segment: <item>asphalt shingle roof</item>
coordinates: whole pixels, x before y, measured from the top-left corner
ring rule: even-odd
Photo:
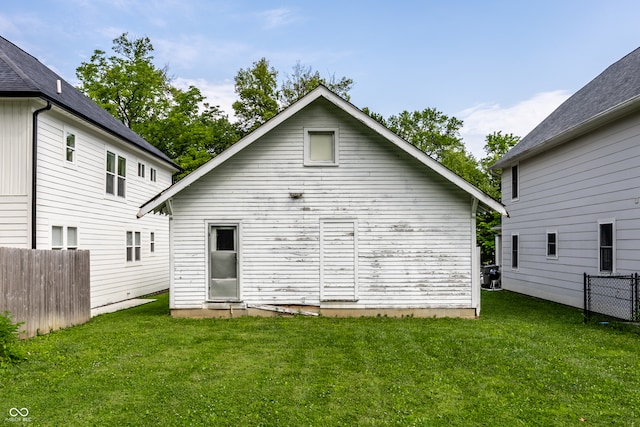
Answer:
[[[177,169],[178,167],[169,157],[115,118],[105,110],[32,56],[4,38],[0,37],[0,96],[11,97],[41,97],[62,108],[90,122],[106,131],[151,154]],[[61,93],[57,93],[57,80],[61,81]]]
[[[620,105],[640,96],[640,47],[610,66],[590,82],[563,103],[496,163],[493,167],[497,169],[510,164],[525,156],[532,151],[540,149],[545,143],[571,129],[576,128],[596,117]]]

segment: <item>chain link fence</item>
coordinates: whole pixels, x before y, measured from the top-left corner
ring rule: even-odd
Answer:
[[[585,323],[597,315],[629,321],[640,321],[639,305],[640,305],[638,290],[639,285],[638,274],[611,276],[592,276],[584,273],[584,315]]]

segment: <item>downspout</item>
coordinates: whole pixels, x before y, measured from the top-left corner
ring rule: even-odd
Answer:
[[[31,213],[31,248],[36,250],[36,206],[37,168],[37,152],[38,130],[38,115],[43,112],[50,110],[52,106],[48,100],[47,105],[44,107],[33,112],[33,122],[32,145],[32,170]]]

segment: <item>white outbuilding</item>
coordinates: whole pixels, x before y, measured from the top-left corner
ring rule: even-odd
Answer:
[[[480,313],[479,249],[476,243],[476,213],[491,209],[506,215],[505,207],[323,86],[317,88],[218,156],[140,207],[139,218],[151,212],[164,212],[170,216],[170,307],[174,316],[228,316],[298,311],[332,316],[355,315],[396,315],[474,317]]]

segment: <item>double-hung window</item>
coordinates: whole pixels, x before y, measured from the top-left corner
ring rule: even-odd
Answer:
[[[304,166],[338,166],[339,162],[339,144],[338,129],[332,128],[306,128],[304,131]]]
[[[106,193],[120,197],[125,197],[126,183],[126,158],[125,158],[107,150],[106,167]]]
[[[73,132],[69,131],[65,131],[65,161],[71,164],[76,164],[76,136]]]
[[[150,253],[155,253],[155,232],[150,232]]]
[[[157,176],[157,172],[155,168],[150,168],[150,181],[155,182],[156,182]]]
[[[145,178],[145,165],[142,163],[138,162],[138,176],[142,178]]]
[[[141,232],[127,231],[126,234],[126,262],[137,262],[141,260]]]
[[[615,223],[611,220],[607,220],[605,221],[599,221],[599,228],[598,236],[599,244],[599,271],[603,273],[611,273],[615,272]]]
[[[548,231],[546,235],[547,236],[546,243],[547,248],[546,253],[547,258],[558,258],[558,233],[555,231]]]
[[[78,250],[78,234],[77,227],[59,226],[52,226],[51,250]]]
[[[512,269],[517,269],[519,265],[519,236],[518,234],[514,234],[512,235],[512,239],[511,256],[512,254],[511,265]]]

